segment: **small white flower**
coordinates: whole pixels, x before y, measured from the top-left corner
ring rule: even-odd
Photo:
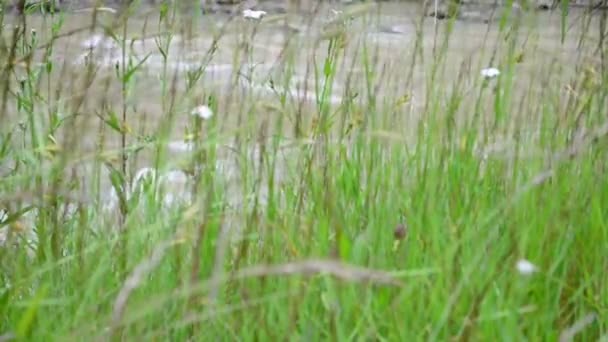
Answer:
[[[191,112],[191,115],[195,116],[201,119],[206,120],[210,119],[213,115],[213,112],[208,106],[204,105],[203,105],[195,107]]]
[[[496,68],[486,68],[481,70],[481,75],[486,78],[494,78],[500,75],[500,71]]]
[[[525,259],[521,259],[517,261],[516,267],[518,272],[522,275],[530,275],[538,271],[538,268],[534,264],[529,261]]]
[[[247,9],[242,12],[244,18],[247,19],[259,20],[267,14],[267,12],[261,10],[259,11]]]

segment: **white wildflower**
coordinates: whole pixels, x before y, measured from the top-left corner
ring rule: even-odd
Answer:
[[[518,272],[522,275],[530,275],[538,271],[538,268],[534,264],[529,261],[525,259],[521,259],[517,261],[516,267]]]
[[[487,79],[494,78],[500,75],[500,71],[496,68],[486,68],[481,70],[481,75]]]
[[[259,11],[247,9],[242,12],[244,18],[246,19],[259,20],[267,14],[267,12],[261,10]]]
[[[213,115],[213,112],[208,106],[204,105],[203,105],[195,107],[191,112],[191,115],[195,116],[201,119],[206,120],[210,119]]]

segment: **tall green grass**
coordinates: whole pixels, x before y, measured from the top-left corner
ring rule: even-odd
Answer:
[[[290,39],[283,48],[284,58],[271,75],[276,94],[260,97],[241,91],[242,77],[234,73],[231,87],[219,89],[204,77],[217,44],[204,53],[199,69],[178,75],[169,67],[170,40],[194,34],[207,19],[178,12],[180,8],[164,5],[149,12],[141,36],[161,32],[156,44],[165,64],[157,76],[161,98],[137,98],[137,88],[149,80],[144,66],[124,51],[114,73],[64,64],[57,43],[73,34],[103,25],[126,48],[134,19],[144,10],[135,7],[108,21],[94,13],[89,27],[68,30],[63,14],[47,15],[36,32],[30,30],[34,14],[2,18],[0,144],[0,222],[4,238],[0,251],[0,340],[474,340],[569,340],[594,341],[607,339],[608,279],[608,213],[606,72],[603,15],[592,15],[580,34],[578,50],[561,48],[560,36],[554,37],[555,54],[571,55],[571,64],[533,63],[529,55],[552,54],[533,45],[540,40],[534,18],[504,18],[495,34],[477,32],[485,38],[476,58],[449,54],[458,44],[458,22],[438,23],[435,40],[424,18],[418,19],[411,53],[384,70],[379,61],[391,51],[352,35],[350,21],[330,27],[309,45]],[[158,171],[182,167],[191,177],[192,203],[164,208],[157,194],[162,185],[153,178],[132,196],[126,193],[141,158]],[[236,23],[235,67],[253,60],[253,41],[265,24],[282,18],[269,16],[259,23]],[[304,72],[318,94],[313,104],[292,102],[286,90],[302,56],[310,56]],[[183,125],[196,148],[176,165],[165,144]],[[182,114],[195,104],[207,104],[216,115],[203,122]],[[153,120],[136,108],[154,100],[163,114]],[[503,73],[496,79],[482,80],[479,69],[496,65]],[[109,212],[100,200],[113,189],[119,201]],[[538,268],[532,275],[519,272],[516,264],[526,259]],[[235,159],[232,179],[214,164]],[[216,44],[235,38],[221,28],[213,31]],[[353,19],[373,27],[375,18],[371,10]],[[346,84],[343,95],[334,93],[338,78]],[[341,105],[329,103],[333,94],[345,98]],[[222,153],[225,144],[234,146],[232,153]],[[95,146],[85,153],[83,141]],[[117,85],[119,96],[106,90]]]

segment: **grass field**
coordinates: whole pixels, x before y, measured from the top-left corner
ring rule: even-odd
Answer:
[[[563,27],[580,27],[577,36],[565,29],[563,37],[578,42],[577,48],[568,51],[571,64],[527,64],[531,48],[524,44],[523,22],[511,19],[490,23],[500,29],[475,63],[449,59],[452,22],[438,22],[438,36],[420,30],[400,69],[380,73],[376,55],[388,52],[349,38],[348,23],[334,24],[309,48],[321,51],[307,74],[318,92],[308,104],[292,105],[281,91],[259,97],[238,91],[219,94],[205,78],[206,59],[201,58],[199,70],[178,74],[166,68],[149,82],[160,89],[161,97],[133,98],[132,86],[145,71],[125,51],[108,77],[98,78],[93,66],[79,68],[80,79],[61,71],[71,68],[54,57],[63,48],[53,48],[65,33],[63,15],[45,16],[43,32],[29,30],[35,14],[2,18],[0,114],[0,269],[0,341],[215,340],[550,341],[608,341],[608,123],[605,12],[580,16],[563,15]],[[169,6],[153,9],[148,30],[184,36],[189,22]],[[139,169],[131,162],[147,152],[148,166],[159,171],[180,168],[189,180],[179,189],[169,178],[149,177],[133,188],[130,181]],[[177,126],[195,145],[178,163],[166,147]],[[310,52],[297,49],[285,59],[275,85],[288,84],[296,66],[295,57]],[[235,144],[240,158],[227,171],[213,166],[227,158],[220,146]],[[133,114],[136,106],[157,103],[163,114],[153,120]],[[110,32],[125,37],[131,14],[114,15]],[[199,117],[178,114],[196,105],[207,105],[214,115]],[[104,99],[104,81],[121,89],[116,98]],[[498,77],[484,78],[479,71],[489,65],[500,69]],[[239,37],[245,43],[257,33],[250,22]],[[79,147],[84,135],[94,148],[84,155]],[[522,78],[525,70],[542,70],[545,76]],[[234,63],[247,63],[248,47],[241,43],[243,53]],[[165,191],[188,200],[164,202]],[[332,91],[335,80],[344,80],[341,95]],[[424,77],[424,85],[416,84],[414,69]],[[113,206],[104,205],[102,198],[114,198]],[[349,87],[360,89],[357,96],[349,96]],[[73,171],[87,161],[87,172]],[[277,148],[289,142],[289,154]],[[353,11],[356,20],[369,14]],[[249,155],[246,148],[256,146],[256,154]],[[350,70],[359,70],[349,83]],[[91,24],[100,19],[89,13]],[[217,42],[225,38],[219,29]]]

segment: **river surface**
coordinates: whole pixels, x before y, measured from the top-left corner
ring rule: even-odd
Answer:
[[[347,121],[359,115],[374,128],[402,137],[404,142],[414,141],[419,120],[424,120],[423,113],[441,114],[453,89],[462,89],[462,107],[459,113],[464,118],[472,111],[484,68],[495,67],[503,71],[510,37],[517,35],[514,51],[518,61],[513,68],[512,114],[515,119],[519,104],[546,96],[560,96],[560,91],[580,72],[579,65],[599,66],[599,55],[592,50],[597,43],[597,17],[591,20],[589,37],[583,47],[578,44],[584,30],[583,9],[572,9],[568,19],[566,35],[563,41],[560,10],[535,13],[521,17],[521,28],[506,35],[500,32],[500,21],[455,21],[440,69],[433,68],[441,54],[448,22],[427,18],[421,23],[421,8],[416,4],[383,2],[373,5],[323,5],[315,16],[300,14],[269,14],[259,21],[221,15],[178,15],[173,19],[160,22],[158,12],[139,13],[131,17],[126,28],[116,28],[113,32],[119,38],[126,34],[126,41],[113,40],[103,33],[102,25],[111,26],[117,15],[100,12],[95,27],[90,14],[65,14],[52,50],[44,50],[59,19],[39,16],[28,17],[28,34],[35,30],[38,47],[31,69],[42,74],[37,86],[39,101],[34,113],[45,119],[54,111],[64,116],[74,112],[78,115],[55,134],[58,144],[74,156],[72,165],[89,165],[101,145],[104,151],[117,151],[122,141],[119,135],[101,122],[113,112],[119,120],[125,113],[129,133],[127,144],[141,142],[143,136],[159,138],[164,136],[171,161],[190,153],[189,145],[183,143],[186,127],[192,125],[191,109],[200,105],[212,105],[214,117],[203,125],[227,146],[234,146],[236,136],[250,151],[255,151],[260,140],[276,134],[289,138],[308,135],[322,106],[318,104],[328,71],[335,77],[322,101],[338,114],[341,106],[349,105]],[[131,175],[144,167],[153,167],[153,149],[144,149],[139,157],[130,159]],[[224,175],[235,174],[236,164],[227,151],[221,164]],[[26,114],[11,100],[8,105],[10,118],[23,121]],[[334,64],[327,62],[331,37],[340,37]],[[138,67],[125,84],[121,69],[126,63]],[[17,68],[13,88],[18,89],[18,81],[28,74],[22,63]],[[45,51],[53,65],[50,74],[42,63]],[[89,178],[89,166],[81,169],[79,177]],[[102,188],[108,188],[107,177],[102,177]],[[16,24],[18,18],[7,18],[5,22]],[[505,24],[508,28],[515,20],[510,18]]]

